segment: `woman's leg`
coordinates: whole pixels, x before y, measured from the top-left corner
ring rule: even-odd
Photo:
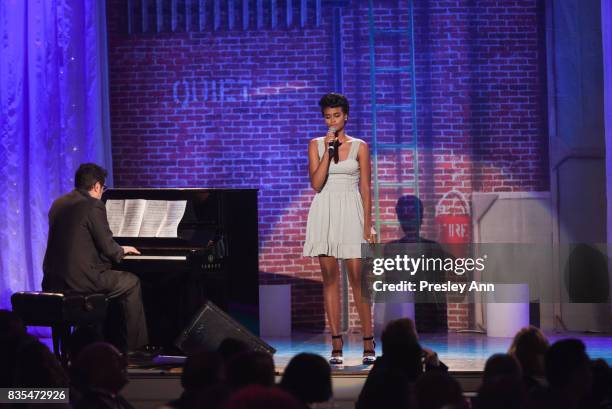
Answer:
[[[362,298],[362,286],[361,277],[362,259],[348,259],[345,260],[347,267],[349,280],[353,293],[355,303],[361,323],[363,338],[371,337],[373,334],[371,311],[370,303]],[[374,350],[373,340],[364,341],[364,350]]]
[[[335,257],[325,256],[319,256],[319,260],[321,268],[323,283],[324,303],[329,325],[332,335],[338,335],[340,332],[340,296],[339,291],[340,279],[338,263]],[[342,350],[342,341],[339,339],[332,339],[332,345],[334,350]]]

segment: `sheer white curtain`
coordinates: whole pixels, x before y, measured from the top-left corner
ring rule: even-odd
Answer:
[[[95,162],[111,170],[108,94],[105,0],[1,0],[0,5],[0,308],[10,308],[10,296],[14,291],[39,289],[42,276],[42,262],[46,245],[47,229],[47,212],[52,200],[73,188],[74,172],[81,162]]]

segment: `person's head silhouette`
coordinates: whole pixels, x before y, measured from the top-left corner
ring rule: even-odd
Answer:
[[[404,235],[404,240],[417,241],[420,237],[420,229],[423,218],[423,205],[420,199],[413,195],[404,195],[399,198],[396,205],[396,214]]]

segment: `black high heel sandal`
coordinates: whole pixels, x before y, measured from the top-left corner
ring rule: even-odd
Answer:
[[[329,360],[330,365],[342,365],[343,363],[343,349],[342,351],[343,345],[343,340],[342,335],[332,335],[332,340],[335,339],[340,339],[341,343],[341,349],[333,349],[331,353],[332,355],[330,359]]]
[[[362,361],[364,365],[369,365],[373,364],[376,360],[376,353],[375,351],[376,343],[373,336],[369,336],[371,337],[363,337],[363,341],[370,341],[370,339],[373,343],[373,349],[364,349],[363,354],[363,359]]]

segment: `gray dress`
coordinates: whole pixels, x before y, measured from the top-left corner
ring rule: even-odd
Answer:
[[[314,257],[321,255],[333,256],[340,259],[362,258],[361,245],[366,242],[363,237],[364,225],[364,214],[362,200],[359,189],[359,164],[357,157],[359,145],[364,141],[354,138],[350,140],[351,145],[347,159],[336,163],[331,161],[327,178],[321,191],[315,195],[310,208],[307,221],[306,238],[302,255]],[[324,138],[316,138],[319,156],[321,159],[325,151]]]

